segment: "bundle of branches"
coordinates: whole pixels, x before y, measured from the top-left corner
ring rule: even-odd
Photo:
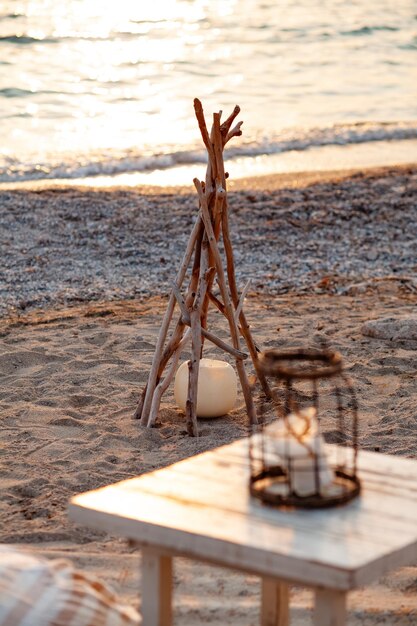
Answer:
[[[193,436],[198,436],[196,411],[199,364],[203,353],[204,341],[208,340],[234,357],[250,421],[255,424],[257,420],[251,389],[243,362],[248,356],[240,348],[240,336],[243,337],[259,380],[265,393],[270,396],[268,384],[259,367],[258,351],[251,334],[243,309],[243,305],[249,282],[239,295],[236,282],[234,258],[229,229],[229,214],[226,185],[227,173],[224,168],[223,149],[231,139],[242,134],[241,128],[242,122],[233,125],[240,109],[237,105],[230,116],[221,124],[221,112],[213,114],[213,122],[210,135],[207,128],[201,101],[194,99],[194,108],[202,138],[208,153],[208,162],[205,181],[193,180],[199,198],[199,211],[180,267],[174,282],[159,334],[147,383],[142,392],[135,415],[143,426],[152,427],[156,421],[162,396],[171,383],[177,369],[181,354],[189,340],[191,340],[191,357],[189,361],[189,378],[186,414],[187,432]],[[227,319],[232,344],[225,342],[207,328],[209,305],[216,307]],[[169,339],[167,338],[177,305],[179,313]],[[226,270],[219,248],[220,237],[223,241]],[[214,294],[215,278],[219,288],[219,296]],[[185,289],[183,284],[188,274],[189,282]]]

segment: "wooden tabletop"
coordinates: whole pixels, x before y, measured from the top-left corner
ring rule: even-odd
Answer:
[[[77,522],[171,552],[301,584],[347,590],[369,583],[393,568],[417,562],[417,461],[369,452],[359,452],[359,474],[363,489],[360,497],[344,506],[320,511],[283,511],[266,506],[250,497],[248,490],[248,440],[240,440],[234,443],[182,461],[166,468],[74,497],[70,504],[70,515]],[[337,446],[326,446],[327,454],[333,455]]]

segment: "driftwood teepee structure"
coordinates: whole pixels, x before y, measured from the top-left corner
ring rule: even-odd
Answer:
[[[228,176],[224,169],[223,154],[224,147],[234,137],[242,134],[240,122],[233,126],[234,121],[240,111],[238,105],[225,121],[221,124],[221,112],[213,114],[213,122],[210,135],[208,132],[201,102],[195,98],[194,103],[195,113],[203,140],[208,153],[208,163],[205,182],[194,179],[199,201],[199,213],[191,234],[181,265],[174,282],[160,331],[147,384],[142,393],[134,416],[140,419],[143,426],[152,427],[157,417],[162,396],[174,377],[181,354],[187,343],[191,338],[191,358],[189,362],[189,381],[186,414],[187,429],[190,435],[197,436],[196,402],[200,360],[203,352],[204,340],[208,340],[234,357],[249,417],[252,423],[256,423],[256,414],[251,391],[244,365],[247,355],[240,348],[240,335],[243,337],[263,390],[269,396],[269,387],[258,365],[258,350],[253,340],[243,309],[243,303],[249,283],[239,294],[236,282],[233,252],[230,237],[226,180]],[[209,330],[207,324],[210,304],[214,306],[227,318],[232,346],[224,342]],[[176,305],[179,309],[179,314],[171,335],[167,340]],[[226,265],[225,270],[218,243],[222,236]],[[183,284],[190,266],[191,270],[188,286],[184,289]],[[215,277],[219,288],[220,298],[213,293]]]

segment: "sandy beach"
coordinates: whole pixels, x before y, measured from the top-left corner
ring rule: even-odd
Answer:
[[[137,398],[145,382],[169,289],[196,214],[196,197],[189,188],[90,189],[32,186],[0,189],[2,279],[0,286],[0,402],[2,423],[0,541],[21,546],[50,557],[63,556],[106,579],[128,602],[139,604],[138,551],[121,540],[77,526],[68,520],[66,506],[72,495],[174,463],[183,458],[229,442],[247,433],[247,420],[241,394],[235,409],[223,418],[200,421],[200,438],[187,437],[183,415],[175,406],[171,389],[164,397],[159,420],[155,429],[144,429],[132,418]],[[341,352],[360,401],[360,442],[363,449],[415,458],[417,453],[417,396],[416,373],[417,325],[417,166],[358,171],[275,176],[234,182],[230,185],[231,226],[240,286],[250,277],[251,285],[245,308],[256,341],[263,347],[319,346],[324,342]],[[182,624],[257,624],[260,582],[255,578],[180,560],[175,573],[175,619]],[[371,587],[351,593],[349,626],[408,625],[417,623],[417,566],[397,570]],[[310,624],[312,596],[307,590],[294,588],[292,598],[294,625]],[[213,310],[213,326],[225,337],[224,323]],[[322,424],[326,440],[332,441],[332,424]],[[207,355],[219,354],[208,346]]]

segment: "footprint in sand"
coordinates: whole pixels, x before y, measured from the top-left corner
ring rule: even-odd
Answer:
[[[78,428],[82,427],[82,422],[79,421],[79,420],[72,417],[63,417],[61,418],[55,418],[49,421],[48,424],[55,426],[63,426],[67,427]]]
[[[97,347],[104,346],[109,340],[112,336],[111,333],[107,332],[98,332],[96,333],[84,338],[84,341],[87,343]]]
[[[65,360],[65,358],[57,355],[46,354],[43,352],[33,351],[10,352],[3,353],[0,357],[0,374],[5,375],[14,374],[22,370],[25,370],[25,374],[33,374],[39,371],[49,363],[57,362],[61,362]]]
[[[69,396],[69,405],[74,408],[82,408],[88,406],[92,404],[98,405],[102,405],[106,404],[106,399],[94,395],[82,394],[74,394]]]

